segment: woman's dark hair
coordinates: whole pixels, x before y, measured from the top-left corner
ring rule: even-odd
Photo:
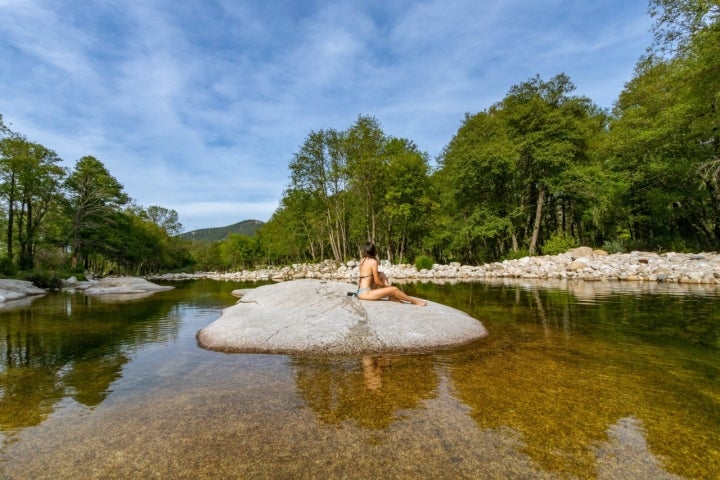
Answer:
[[[365,257],[376,258],[376,249],[374,244],[370,242],[369,242],[365,244],[365,245],[362,252],[364,258]]]

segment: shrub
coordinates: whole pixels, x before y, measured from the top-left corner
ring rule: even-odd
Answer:
[[[9,257],[5,256],[0,258],[0,276],[5,277],[9,277],[11,278],[15,276],[17,272],[15,266]]]
[[[515,260],[529,256],[529,250],[526,248],[521,248],[516,251],[512,252],[512,251],[507,253],[507,254],[502,257],[502,260]]]
[[[36,286],[43,289],[60,290],[62,287],[62,278],[56,271],[32,270],[23,273],[22,275],[23,279],[31,282]]]
[[[416,256],[414,264],[417,270],[419,271],[424,269],[429,270],[432,268],[434,262],[432,258],[425,255],[421,255],[417,257]]]
[[[618,239],[608,240],[603,243],[602,249],[610,254],[625,253],[625,244],[623,240],[618,238]]]
[[[549,239],[545,241],[541,249],[543,255],[555,255],[564,253],[573,248],[578,246],[578,242],[570,235],[564,232],[556,232],[551,235]]]

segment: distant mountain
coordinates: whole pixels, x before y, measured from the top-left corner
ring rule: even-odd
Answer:
[[[227,236],[232,233],[238,233],[250,236],[254,234],[259,227],[263,225],[264,222],[257,220],[246,220],[224,227],[208,228],[195,230],[180,234],[178,237],[193,240],[202,241],[206,241],[210,242],[224,239]]]

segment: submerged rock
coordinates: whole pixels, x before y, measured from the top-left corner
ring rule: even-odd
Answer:
[[[458,310],[441,304],[430,302],[425,307],[388,301],[365,301],[346,294],[356,288],[349,283],[304,279],[264,286],[244,291],[241,300],[235,305],[224,310],[220,318],[197,333],[197,340],[200,346],[211,350],[234,352],[337,354],[419,351],[462,344],[484,337],[488,334],[481,322]]]

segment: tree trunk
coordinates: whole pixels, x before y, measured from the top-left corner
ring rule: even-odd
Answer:
[[[539,190],[534,224],[533,227],[532,235],[529,247],[529,253],[531,256],[536,255],[537,245],[542,218],[542,214],[545,198],[545,189],[541,186]]]

